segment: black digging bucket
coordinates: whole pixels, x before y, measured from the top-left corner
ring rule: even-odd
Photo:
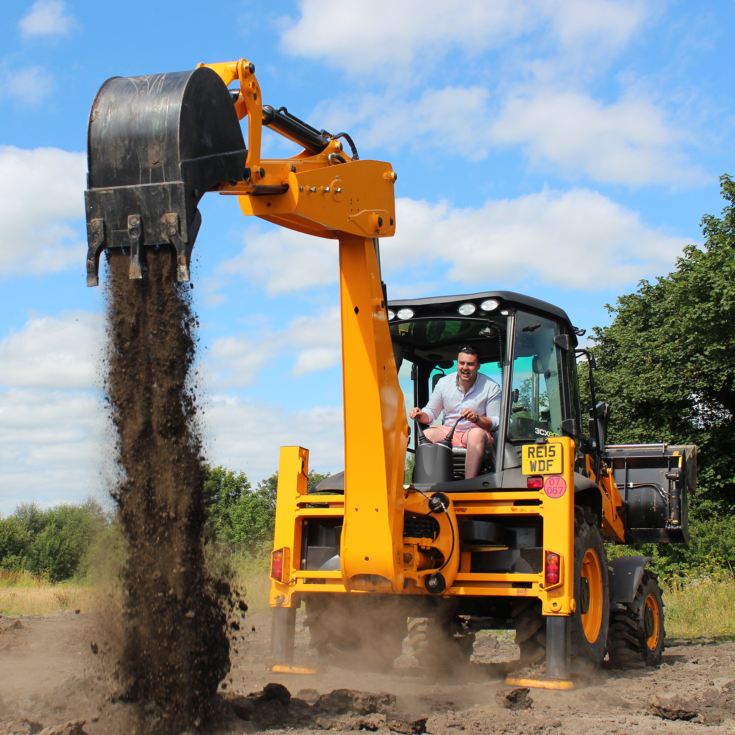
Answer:
[[[417,440],[413,478],[413,484],[429,484],[453,481],[452,439],[457,426],[463,418],[459,417],[445,439],[439,442],[433,443],[425,436],[422,426],[416,420]]]
[[[130,278],[142,278],[144,269],[143,248],[168,244],[176,249],[178,281],[189,281],[189,260],[201,218],[196,205],[204,194],[220,185],[244,180],[246,148],[231,94],[219,76],[210,69],[202,67],[195,70],[134,77],[112,77],[101,86],[91,109],[88,131],[88,177],[85,198],[88,234],[87,285],[98,285],[99,256],[105,248],[130,249]]]

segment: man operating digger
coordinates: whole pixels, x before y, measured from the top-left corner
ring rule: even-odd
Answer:
[[[422,409],[415,407],[410,410],[410,419],[417,419],[423,424],[430,424],[444,411],[443,424],[429,427],[424,432],[425,437],[435,443],[446,439],[455,423],[461,418],[452,437],[452,445],[466,448],[465,469],[465,479],[471,479],[478,475],[486,452],[493,446],[493,431],[498,428],[499,421],[501,388],[496,382],[479,372],[480,362],[477,350],[469,345],[460,349],[457,359],[457,372],[443,377],[438,381],[426,406]]]

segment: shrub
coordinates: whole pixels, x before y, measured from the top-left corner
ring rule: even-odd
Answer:
[[[54,582],[85,574],[88,560],[87,553],[94,538],[108,523],[100,505],[92,500],[82,505],[63,505],[41,511],[36,505],[22,505],[8,518],[0,519],[0,569],[11,571],[25,571]]]

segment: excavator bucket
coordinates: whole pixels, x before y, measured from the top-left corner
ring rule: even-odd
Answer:
[[[97,94],[90,113],[88,132],[88,178],[85,198],[88,235],[87,286],[98,286],[99,257],[104,249],[117,248],[128,250],[130,255],[129,278],[142,278],[145,270],[144,248],[170,245],[176,250],[178,281],[188,281],[190,256],[201,219],[197,206],[202,195],[220,185],[244,180],[246,148],[231,94],[220,77],[209,68],[202,67],[195,70],[135,77],[114,77],[106,81]]]

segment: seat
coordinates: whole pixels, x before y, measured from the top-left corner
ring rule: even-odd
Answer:
[[[461,480],[465,479],[465,462],[467,451],[466,447],[452,447],[452,468],[454,480]],[[484,459],[480,469],[480,475],[492,471],[495,461],[495,443],[492,447],[486,451]]]

